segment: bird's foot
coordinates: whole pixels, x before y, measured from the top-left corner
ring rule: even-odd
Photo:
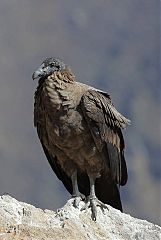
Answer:
[[[77,208],[79,207],[79,203],[83,200],[85,200],[85,196],[81,194],[79,195],[72,195],[73,201],[73,205],[76,209]]]
[[[97,206],[99,206],[104,214],[104,209],[108,209],[107,205],[103,203],[95,197],[96,198],[88,198],[88,199],[84,207],[83,206],[81,210],[86,210],[87,208],[91,208],[92,214],[92,220],[96,221],[97,213]]]

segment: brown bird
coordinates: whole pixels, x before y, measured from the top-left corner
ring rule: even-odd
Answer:
[[[33,75],[33,79],[39,79],[39,83],[35,93],[34,116],[34,124],[37,129],[37,132],[45,154],[53,170],[57,176],[63,183],[67,190],[72,194],[74,207],[78,207],[79,203],[82,198],[82,193],[87,199],[84,209],[91,206],[92,215],[92,219],[96,220],[97,211],[96,208],[97,205],[103,209],[108,204],[117,209],[122,210],[122,206],[120,198],[119,189],[119,185],[125,185],[127,181],[127,169],[124,154],[124,141],[121,129],[131,122],[118,112],[115,108],[108,93],[102,91],[81,83],[77,82],[73,73],[70,68],[57,58],[47,58]]]

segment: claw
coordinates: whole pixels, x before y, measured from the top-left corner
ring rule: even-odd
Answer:
[[[72,197],[74,198],[73,202],[73,206],[76,208],[80,207],[79,206],[80,201],[82,200],[81,196],[74,196],[76,197]]]
[[[88,209],[86,208],[91,208],[92,216],[92,220],[95,221],[96,221],[97,213],[97,206],[99,206],[104,214],[104,209],[108,209],[107,205],[103,203],[99,200],[96,198],[90,198],[87,202],[84,207],[81,208],[81,211],[84,210]]]
[[[92,214],[92,218],[95,222],[96,220],[97,214],[97,210],[96,206],[97,206],[95,203],[95,199],[91,199],[90,202]]]
[[[84,201],[85,200],[85,196],[82,194],[78,195],[74,195],[72,196],[73,200],[73,205],[76,209],[77,208],[79,207],[79,203],[83,200]]]

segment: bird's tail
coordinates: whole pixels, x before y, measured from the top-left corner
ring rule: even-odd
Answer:
[[[112,180],[106,177],[101,177],[97,179],[96,178],[95,186],[95,190],[97,198],[101,201],[106,204],[108,204],[113,207],[123,212],[122,205],[120,197],[119,189],[116,183]]]

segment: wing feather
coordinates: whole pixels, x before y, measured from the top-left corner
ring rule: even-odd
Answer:
[[[110,169],[111,174],[113,179],[120,185],[124,185],[127,180],[127,171],[126,164],[124,156],[124,141],[122,133],[120,128],[126,128],[124,127],[131,122],[127,119],[116,110],[112,102],[110,97],[107,93],[99,91],[93,89],[88,91],[81,97],[81,106],[85,119],[86,120],[94,140],[97,148],[102,155],[103,159],[105,159],[106,163]]]

